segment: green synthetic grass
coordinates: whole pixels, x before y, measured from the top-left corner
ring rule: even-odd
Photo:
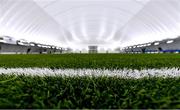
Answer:
[[[60,55],[0,55],[0,67],[39,67],[58,68],[90,68],[97,69],[95,68],[118,69],[126,68],[137,69],[151,68],[155,68],[170,67],[168,68],[176,67],[180,67],[180,54],[64,54]]]
[[[76,77],[72,78],[68,77],[67,78],[57,77],[38,77],[22,76],[16,76],[0,75],[0,108],[47,108],[45,109],[52,108],[112,108],[143,108],[180,108],[180,78],[165,78],[167,79],[159,78],[154,78],[148,79],[146,78],[137,80],[133,79],[124,79],[113,77],[97,77],[99,78],[94,77],[90,78],[91,77]]]
[[[158,78],[131,79],[124,79],[113,77],[83,77],[53,77],[47,77],[18,76],[0,75],[0,108],[180,108],[180,78]],[[0,55],[0,67],[4,67],[6,68],[11,67],[15,68],[20,67],[37,67],[60,68],[94,68],[118,69],[125,68],[138,69],[151,68],[176,67],[180,67],[180,54],[63,54],[61,55]]]

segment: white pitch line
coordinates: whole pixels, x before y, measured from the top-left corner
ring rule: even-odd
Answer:
[[[12,75],[10,74],[19,75],[25,74],[23,75],[38,76],[65,76],[69,77],[80,76],[96,76],[96,77],[100,76],[115,77],[113,76],[124,78],[136,78],[153,77],[165,77],[163,78],[170,77],[180,77],[180,69],[176,68],[172,68],[170,69],[166,68],[158,69],[145,69],[141,70],[125,69],[118,69],[114,70],[102,69],[58,69],[40,68],[0,68],[0,74],[5,74]]]

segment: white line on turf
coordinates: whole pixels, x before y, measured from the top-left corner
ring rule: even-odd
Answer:
[[[96,77],[100,76],[104,76],[113,77],[115,76],[123,78],[136,78],[153,77],[180,77],[180,69],[176,68],[172,68],[170,69],[166,68],[158,69],[144,69],[140,70],[126,69],[118,69],[114,70],[102,69],[58,69],[40,68],[0,68],[0,74],[6,74],[11,75],[9,74],[22,75],[20,74],[35,76],[66,76],[70,77],[79,76],[96,76]]]

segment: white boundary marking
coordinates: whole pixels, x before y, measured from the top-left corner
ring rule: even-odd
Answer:
[[[22,75],[39,76],[64,76],[68,77],[81,76],[94,76],[96,77],[101,76],[114,77],[129,78],[136,78],[153,77],[165,77],[163,78],[170,77],[180,77],[180,69],[176,68],[172,68],[168,69],[169,68],[154,69],[132,70],[134,69],[118,69],[114,70],[102,69],[58,69],[40,68],[0,68],[0,74],[5,74],[10,75],[14,74],[15,75]]]

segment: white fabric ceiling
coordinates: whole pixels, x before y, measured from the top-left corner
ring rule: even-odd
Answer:
[[[88,45],[96,45],[101,46],[107,48],[114,48],[114,47],[131,45],[139,43],[143,43],[156,40],[160,40],[166,38],[172,38],[177,37],[180,33],[180,0],[0,0],[0,15],[1,13],[0,22],[0,34],[4,35],[8,35],[19,39],[23,38],[28,40],[42,43],[58,45],[59,46],[67,46],[73,48],[87,48]]]

